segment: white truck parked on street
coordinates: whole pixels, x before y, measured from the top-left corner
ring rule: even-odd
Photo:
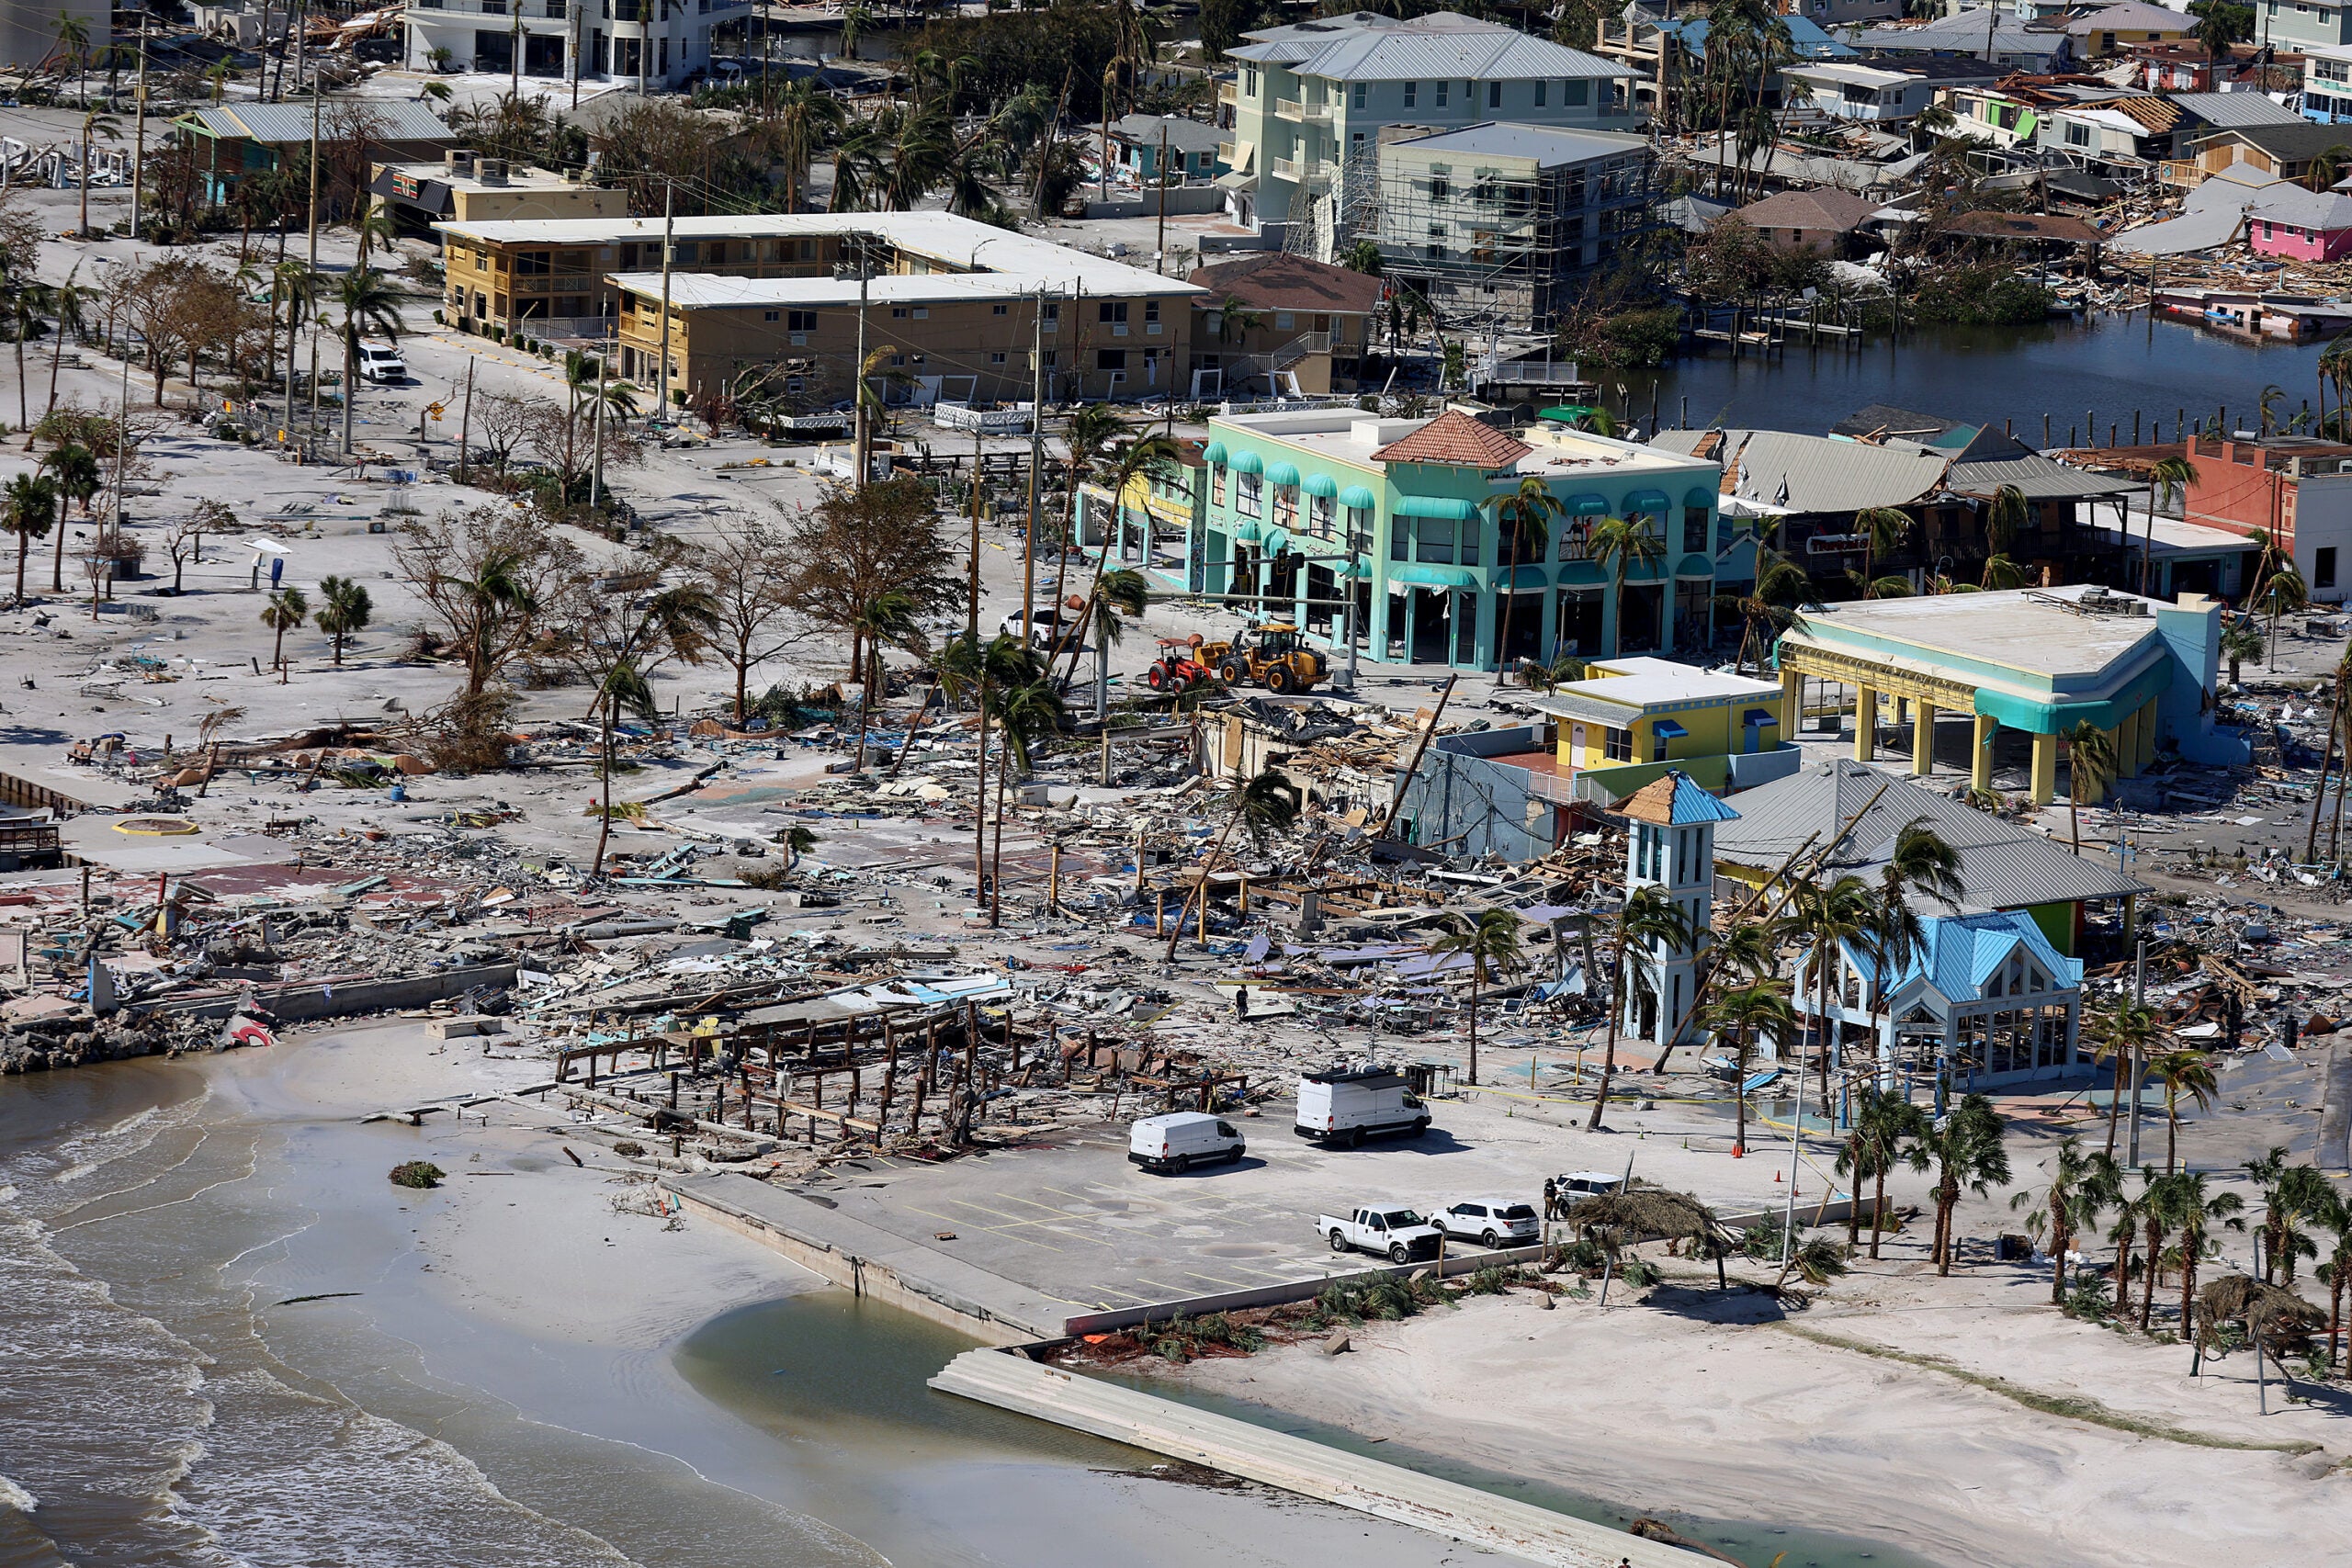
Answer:
[[[1360,1251],[1384,1256],[1395,1265],[1438,1257],[1442,1233],[1410,1207],[1356,1208],[1345,1218],[1326,1214],[1318,1215],[1317,1226],[1334,1252]]]
[[[1417,1137],[1430,1126],[1430,1115],[1425,1104],[1410,1091],[1405,1076],[1385,1067],[1307,1073],[1300,1079],[1294,1132],[1299,1136],[1337,1147],[1358,1147],[1367,1137],[1398,1134]]]

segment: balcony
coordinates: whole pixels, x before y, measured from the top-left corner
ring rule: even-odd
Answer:
[[[1218,85],[1218,101],[1220,105],[1230,106],[1238,106],[1241,101],[1238,84],[1231,81],[1221,81]]]
[[[1238,155],[1237,142],[1231,141],[1221,141],[1217,145],[1217,160],[1229,167],[1236,163]]]
[[[1306,120],[1312,123],[1329,123],[1332,118],[1335,107],[1329,97],[1304,101],[1303,114]]]
[[[1272,110],[1276,118],[1300,123],[1306,118],[1304,107],[1301,100],[1294,98],[1275,98],[1272,102]]]
[[[1301,162],[1295,159],[1274,158],[1269,161],[1269,171],[1273,177],[1296,183],[1304,177],[1304,171]]]

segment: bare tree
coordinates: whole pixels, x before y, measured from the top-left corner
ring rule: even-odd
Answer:
[[[750,670],[811,635],[815,628],[804,619],[784,624],[779,618],[793,604],[791,573],[786,570],[783,533],[772,525],[737,517],[723,525],[714,538],[695,551],[695,565],[709,585],[718,623],[714,639],[735,675],[734,716],[740,726],[747,716]]]
[[[531,428],[535,414],[546,400],[520,395],[477,390],[474,397],[473,428],[480,449],[503,479],[514,454],[521,449]]]
[[[409,525],[393,546],[395,562],[467,668],[466,695],[478,697],[505,662],[529,644],[559,584],[579,574],[579,553],[536,516],[501,505],[484,505],[449,513]]]
[[[234,513],[224,503],[210,497],[198,500],[188,513],[168,524],[164,538],[166,553],[174,566],[173,595],[181,594],[184,568],[187,563],[200,564],[202,541],[206,536],[226,533],[237,527]]]

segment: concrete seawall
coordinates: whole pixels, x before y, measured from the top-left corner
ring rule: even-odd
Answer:
[[[997,1350],[974,1350],[958,1357],[929,1382],[933,1389],[1210,1468],[1554,1568],[1689,1568],[1703,1560],[1688,1551],[1487,1492],[1363,1457]]]

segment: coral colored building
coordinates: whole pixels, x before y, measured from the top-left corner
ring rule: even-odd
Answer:
[[[2274,436],[2258,439],[2196,438],[2186,454],[2198,474],[2185,491],[2185,521],[2242,533],[2256,531],[2270,536],[2302,575],[2312,601],[2343,603],[2346,555],[2352,550],[2352,446],[2305,436]]]
[[[2335,261],[2352,252],[2352,197],[2333,191],[2312,192],[2295,186],[2281,186],[2266,190],[2247,216],[2248,240],[2256,254],[2307,262]]]

